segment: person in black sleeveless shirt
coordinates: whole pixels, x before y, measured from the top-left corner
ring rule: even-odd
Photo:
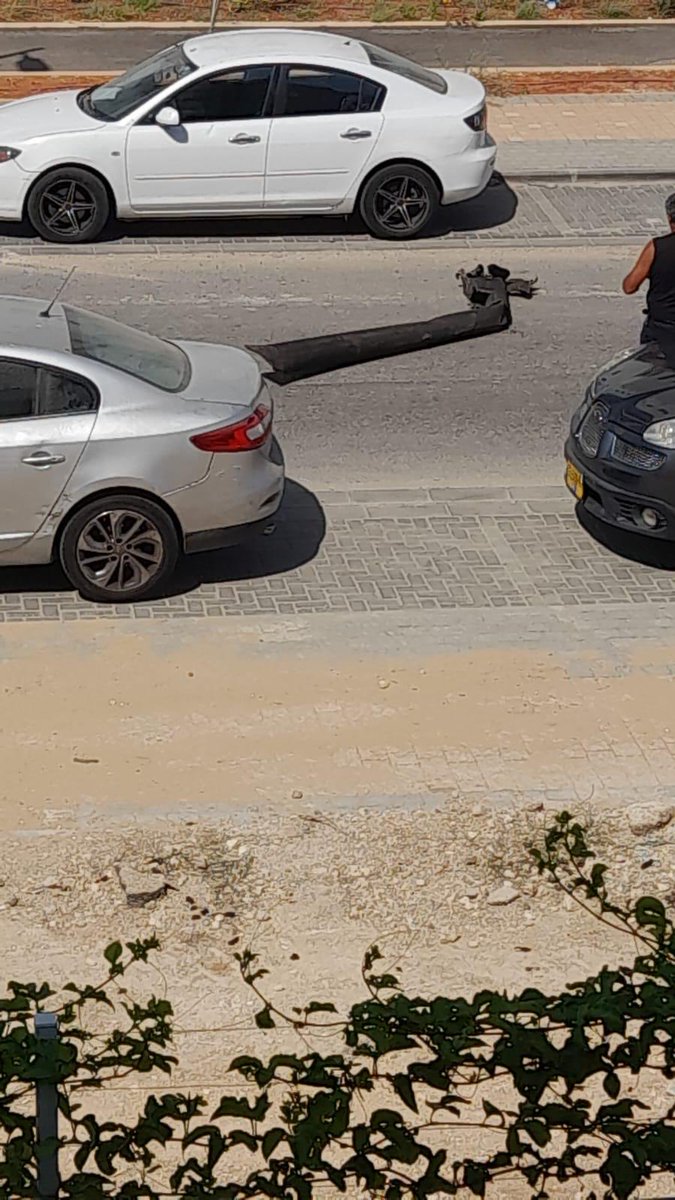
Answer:
[[[641,344],[655,342],[671,356],[675,342],[675,193],[666,200],[666,213],[671,233],[651,240],[644,248],[635,266],[623,281],[623,292],[628,295],[635,294],[645,281],[649,280],[645,313],[646,317],[641,333]]]

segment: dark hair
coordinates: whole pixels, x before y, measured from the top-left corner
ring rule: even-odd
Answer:
[[[671,221],[675,222],[675,192],[667,198],[665,205],[666,214]]]

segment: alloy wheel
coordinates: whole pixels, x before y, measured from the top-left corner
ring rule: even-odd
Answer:
[[[120,595],[150,584],[162,568],[165,552],[162,536],[158,528],[148,516],[132,510],[116,509],[99,513],[84,526],[77,539],[75,550],[78,566],[88,583]]]
[[[427,190],[421,183],[407,175],[390,178],[377,189],[373,200],[375,213],[382,227],[393,232],[406,231],[412,234],[426,222],[431,208],[431,199]]]
[[[39,212],[41,220],[50,233],[57,235],[83,235],[94,222],[97,212],[97,206],[95,198],[86,185],[66,178],[57,180],[46,188],[39,199]]]

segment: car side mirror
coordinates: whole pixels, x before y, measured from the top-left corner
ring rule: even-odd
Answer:
[[[155,117],[155,123],[163,127],[174,127],[180,125],[180,117],[176,108],[172,106],[168,105],[161,108],[157,113]]]

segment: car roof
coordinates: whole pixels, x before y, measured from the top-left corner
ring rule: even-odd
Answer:
[[[197,68],[217,66],[234,58],[268,60],[281,60],[296,57],[301,60],[316,58],[337,59],[362,65],[369,61],[366,51],[358,41],[339,35],[311,31],[287,29],[257,29],[247,30],[222,31],[193,38],[183,42],[184,52]]]
[[[56,304],[51,308],[49,317],[43,315],[50,302],[49,300],[0,295],[0,345],[28,347],[64,352],[71,352],[71,343],[68,328],[62,305]]]

